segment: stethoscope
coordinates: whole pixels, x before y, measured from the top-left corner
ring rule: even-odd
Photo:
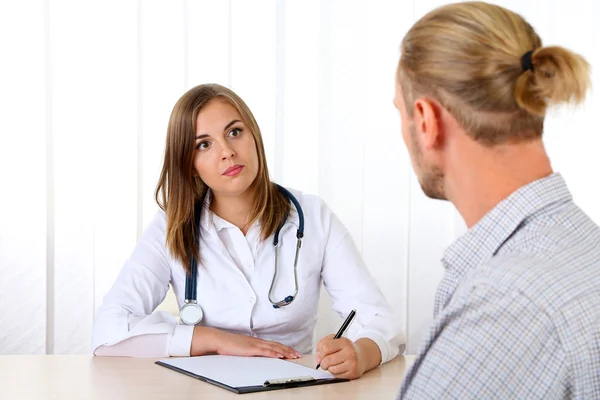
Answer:
[[[275,269],[274,274],[269,291],[268,298],[275,309],[286,306],[292,303],[298,294],[297,264],[302,241],[304,228],[304,217],[302,208],[296,198],[286,189],[279,185],[277,187],[295,207],[299,217],[299,224],[296,235],[297,239],[294,264],[294,273],[295,289],[293,294],[285,297],[283,300],[275,301],[272,298],[272,293],[278,270],[279,246],[280,246],[279,237],[280,232],[286,221],[286,220],[279,226],[274,235],[275,259]],[[186,274],[185,299],[184,304],[180,311],[180,318],[183,323],[187,325],[196,325],[203,319],[203,310],[197,303],[197,261],[195,257],[192,257],[190,274]],[[200,213],[203,206],[203,201],[200,201],[195,204],[194,217],[195,228],[199,230]]]

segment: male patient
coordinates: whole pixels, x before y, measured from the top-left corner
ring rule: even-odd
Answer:
[[[531,26],[520,16],[504,8],[480,2],[451,4],[434,10],[417,22],[403,39],[397,77],[395,104],[401,115],[403,136],[421,185],[428,197],[452,201],[470,229],[446,250],[442,262],[445,274],[436,294],[433,327],[400,390],[399,398],[522,399],[600,399],[600,228],[576,206],[561,175],[553,171],[542,141],[544,117],[548,106],[563,102],[582,102],[590,85],[589,66],[582,57],[560,47],[545,47]],[[561,133],[575,138],[574,132]]]

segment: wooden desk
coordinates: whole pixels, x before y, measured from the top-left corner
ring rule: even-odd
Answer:
[[[342,399],[346,400],[372,398],[393,399],[408,368],[414,361],[415,356],[401,356],[367,373],[360,379],[348,382],[267,392],[238,395],[152,363],[157,359],[145,358],[117,358],[82,356],[24,356],[0,356],[0,396],[3,400],[22,399],[140,399],[148,400],[157,399],[236,399],[241,400],[264,399]],[[295,361],[308,366],[314,366],[315,362],[311,355]]]

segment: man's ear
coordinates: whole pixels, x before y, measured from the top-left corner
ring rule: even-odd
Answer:
[[[419,139],[422,143],[424,148],[429,149],[439,148],[442,144],[442,135],[440,127],[440,112],[439,105],[430,99],[426,98],[417,98],[414,103],[414,125]]]

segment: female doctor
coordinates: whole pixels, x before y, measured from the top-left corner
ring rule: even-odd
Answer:
[[[179,99],[172,112],[168,127],[164,162],[156,192],[156,199],[161,209],[147,228],[97,312],[94,325],[92,345],[95,356],[194,356],[210,354],[275,357],[293,359],[312,351],[321,280],[331,296],[334,310],[344,319],[353,308],[358,311],[346,338],[333,340],[333,334],[324,338],[317,345],[317,363],[337,377],[353,379],[396,356],[404,345],[405,340],[392,311],[364,264],[347,230],[320,198],[285,189],[270,181],[260,130],[251,112],[241,98],[227,88],[212,83],[192,88]],[[180,323],[165,311],[153,311],[165,298],[170,283],[180,306]]]

